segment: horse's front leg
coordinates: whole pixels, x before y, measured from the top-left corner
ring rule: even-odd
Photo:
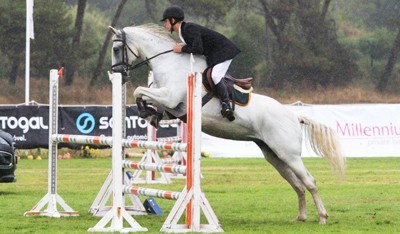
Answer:
[[[137,100],[137,98],[142,98],[143,101],[146,101],[157,106],[169,109],[174,109],[179,103],[176,99],[172,98],[174,97],[166,87],[158,88],[137,87],[134,92],[134,96]]]
[[[141,97],[137,97],[139,98],[136,98],[136,101],[138,109],[138,113],[139,117],[140,117],[147,120],[151,125],[157,128],[160,126],[158,124],[161,119],[162,119],[163,115],[162,113],[157,111],[155,108],[148,106],[146,101],[144,101]]]
[[[166,88],[153,88],[137,87],[134,92],[134,96],[136,100],[140,117],[148,120],[153,126],[158,127],[158,122],[162,119],[163,113],[157,112],[154,108],[147,105],[147,101],[160,107],[166,108],[170,108],[175,106],[173,100],[171,100],[167,97],[170,97],[169,92]]]

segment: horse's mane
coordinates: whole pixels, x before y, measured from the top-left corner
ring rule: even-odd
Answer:
[[[175,42],[173,38],[171,37],[169,32],[164,28],[156,24],[152,23],[148,23],[146,24],[135,26],[130,26],[133,28],[140,29],[146,31],[151,34],[159,37],[171,42]]]

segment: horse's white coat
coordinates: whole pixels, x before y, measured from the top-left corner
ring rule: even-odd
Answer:
[[[299,209],[297,220],[306,220],[305,189],[309,191],[312,195],[318,211],[320,224],[325,224],[328,216],[318,192],[318,188],[312,175],[305,167],[301,159],[302,139],[302,121],[305,125],[311,145],[316,152],[325,157],[334,169],[338,169],[340,173],[344,173],[344,160],[341,154],[335,133],[332,129],[304,117],[298,116],[272,98],[253,93],[249,104],[243,107],[237,105],[235,111],[235,121],[231,122],[221,117],[220,110],[220,102],[215,97],[202,108],[202,130],[210,135],[229,139],[254,141],[261,149],[265,157],[291,185],[298,195]],[[155,105],[163,108],[176,116],[186,115],[186,97],[187,77],[190,71],[189,54],[167,53],[151,60],[150,64],[154,77],[153,87],[137,87],[133,93],[136,98],[140,97]],[[127,35],[127,45],[143,59],[148,58],[165,51],[170,50],[175,42],[169,36],[167,31],[155,25],[144,25],[140,26],[123,28]],[[207,67],[203,56],[195,56],[194,72],[202,72]],[[137,58],[128,52],[129,62],[133,62]],[[118,56],[113,55],[113,64],[120,62]],[[113,47],[122,47],[121,42],[114,41]],[[114,31],[118,35],[119,31]]]

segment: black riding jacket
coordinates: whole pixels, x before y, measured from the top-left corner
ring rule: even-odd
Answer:
[[[236,45],[231,41],[221,34],[219,33],[199,25],[191,23],[182,22],[181,27],[181,34],[183,38],[186,45],[182,47],[182,52],[187,53],[191,53],[199,55],[203,55],[206,57],[207,65],[212,67],[227,60],[233,59],[240,51]]]

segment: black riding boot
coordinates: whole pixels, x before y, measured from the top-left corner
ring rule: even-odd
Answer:
[[[216,85],[215,85],[217,93],[220,99],[222,107],[221,112],[222,116],[226,118],[230,121],[236,120],[235,119],[233,111],[232,103],[230,100],[229,95],[228,88],[226,84],[224,79],[223,79]]]

